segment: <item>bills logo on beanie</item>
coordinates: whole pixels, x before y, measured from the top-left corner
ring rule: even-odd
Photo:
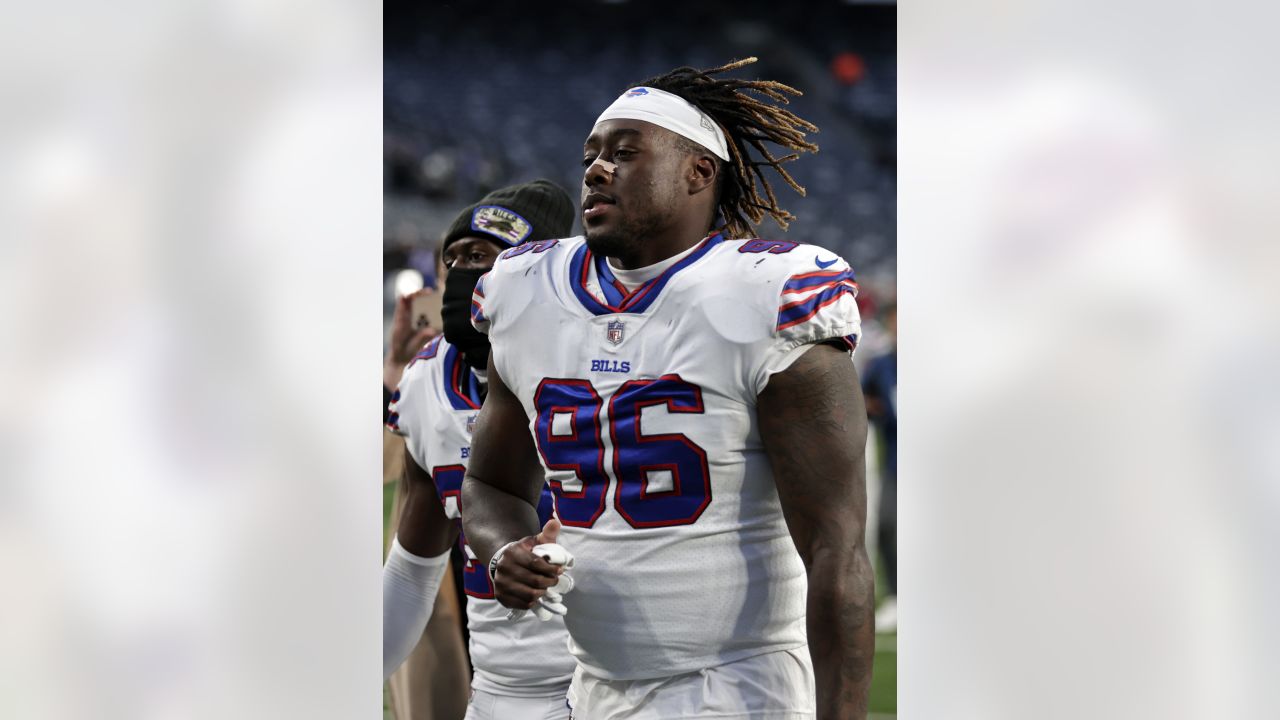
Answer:
[[[540,179],[531,182],[501,188],[490,193],[473,205],[461,211],[445,234],[443,247],[462,237],[470,235],[491,238],[511,248],[525,242],[567,237],[572,228],[575,212],[575,204],[564,190],[548,180]]]
[[[472,213],[471,229],[491,235],[510,245],[517,245],[527,238],[532,230],[531,224],[518,214],[505,208],[493,205],[475,207]]]

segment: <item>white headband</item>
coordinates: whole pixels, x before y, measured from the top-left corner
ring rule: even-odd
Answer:
[[[690,103],[677,95],[658,89],[646,87],[635,87],[628,90],[616,100],[597,118],[596,123],[611,119],[632,119],[650,122],[702,145],[722,160],[729,161],[730,157],[725,137],[718,125],[708,116]]]

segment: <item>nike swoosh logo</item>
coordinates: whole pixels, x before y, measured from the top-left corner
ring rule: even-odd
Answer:
[[[825,262],[820,260],[815,257],[815,263],[820,269],[825,269],[836,263],[838,260],[838,258],[834,258]]]

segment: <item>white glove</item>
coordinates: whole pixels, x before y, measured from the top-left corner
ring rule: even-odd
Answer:
[[[570,552],[559,544],[553,543],[539,544],[532,549],[532,553],[552,565],[569,568],[573,567],[574,559]]]
[[[568,610],[563,604],[563,596],[573,589],[574,581],[567,572],[560,575],[557,584],[547,589],[546,593],[537,602],[532,609],[535,615],[542,621],[549,621],[555,616],[564,616]],[[550,564],[561,567],[572,568],[575,561],[571,553],[561,545],[553,543],[536,545],[532,550],[534,555],[540,557]],[[525,610],[512,610],[508,615],[508,620],[517,620],[524,616]]]

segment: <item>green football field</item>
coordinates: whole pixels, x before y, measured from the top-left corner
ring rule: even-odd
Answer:
[[[896,716],[896,633],[877,634],[869,708],[871,720],[890,720]],[[388,528],[394,496],[395,483],[384,485],[384,529]],[[384,689],[384,720],[392,720],[392,718]],[[885,587],[882,574],[877,573],[877,588]]]

